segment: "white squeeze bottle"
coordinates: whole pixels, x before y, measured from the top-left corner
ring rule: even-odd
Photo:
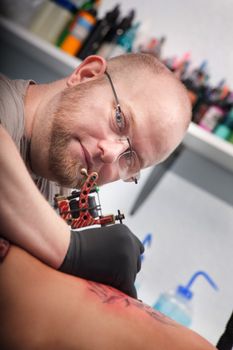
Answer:
[[[218,288],[211,278],[210,278],[208,274],[202,271],[198,271],[192,276],[190,280],[186,286],[178,285],[176,289],[161,294],[156,302],[153,306],[153,308],[159,311],[172,319],[185,326],[188,327],[192,324],[192,302],[193,292],[189,289],[193,283],[198,276],[203,276],[216,291]]]

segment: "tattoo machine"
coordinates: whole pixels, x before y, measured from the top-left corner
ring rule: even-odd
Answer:
[[[54,207],[58,210],[59,214],[67,223],[73,229],[81,228],[86,226],[99,225],[104,226],[108,225],[113,224],[117,221],[121,222],[125,218],[119,209],[117,215],[112,214],[103,216],[100,203],[98,194],[99,190],[96,182],[98,178],[97,172],[92,172],[88,174],[86,169],[82,169],[81,173],[84,177],[82,185],[80,190],[73,190],[70,196],[63,196],[56,194],[54,200]],[[98,198],[98,203],[96,203],[96,194]]]

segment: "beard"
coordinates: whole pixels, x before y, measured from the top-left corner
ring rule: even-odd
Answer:
[[[85,99],[83,92],[79,92],[76,86],[75,101],[72,97],[72,91],[67,99],[68,92],[62,93],[61,98],[53,114],[53,118],[51,130],[51,135],[49,149],[49,169],[57,183],[62,186],[70,188],[80,188],[83,181],[83,177],[80,173],[82,166],[78,158],[71,155],[69,148],[69,146],[72,140],[72,126],[76,124],[79,118],[81,118],[81,112],[77,110],[77,102],[75,107],[73,102],[78,100],[81,107]],[[69,103],[69,99],[73,99]]]
[[[104,82],[104,78],[99,78],[93,81],[87,81],[79,85],[65,89],[61,94],[53,113],[51,129],[51,135],[49,149],[49,169],[55,180],[61,186],[72,188],[80,188],[83,182],[83,176],[80,172],[83,167],[79,159],[75,158],[71,153],[69,147],[70,143],[74,140],[72,136],[74,127],[85,118],[85,111],[88,109],[90,92]]]
[[[60,117],[54,120],[52,131],[49,152],[49,169],[58,184],[65,187],[72,188],[80,187],[81,183],[81,177],[80,173],[81,167],[79,160],[72,157],[68,150],[68,147],[71,141],[70,132],[64,128],[64,121],[60,120]]]

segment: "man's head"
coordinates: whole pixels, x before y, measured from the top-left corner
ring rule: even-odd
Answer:
[[[99,175],[99,183],[101,184],[117,180],[120,176],[125,179],[135,177],[134,171],[159,163],[168,157],[181,141],[190,121],[191,111],[190,105],[186,90],[168,69],[153,56],[145,54],[128,54],[111,59],[107,62],[99,56],[90,56],[66,79],[51,84],[35,113],[31,142],[32,162],[33,170],[40,175],[47,177],[67,187],[75,187],[79,185],[81,177],[80,171],[83,167],[90,171],[97,171]],[[132,167],[133,171],[127,171],[127,164]]]

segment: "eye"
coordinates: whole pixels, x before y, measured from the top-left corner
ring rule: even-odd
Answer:
[[[118,161],[119,161],[122,168],[128,169],[132,169],[134,172],[134,170],[138,165],[137,158],[136,160],[135,152],[133,152],[129,150],[129,151],[124,152],[121,156]]]
[[[116,109],[115,118],[116,123],[118,128],[120,132],[123,132],[125,130],[126,124],[125,118],[120,108],[121,107],[117,107]]]

